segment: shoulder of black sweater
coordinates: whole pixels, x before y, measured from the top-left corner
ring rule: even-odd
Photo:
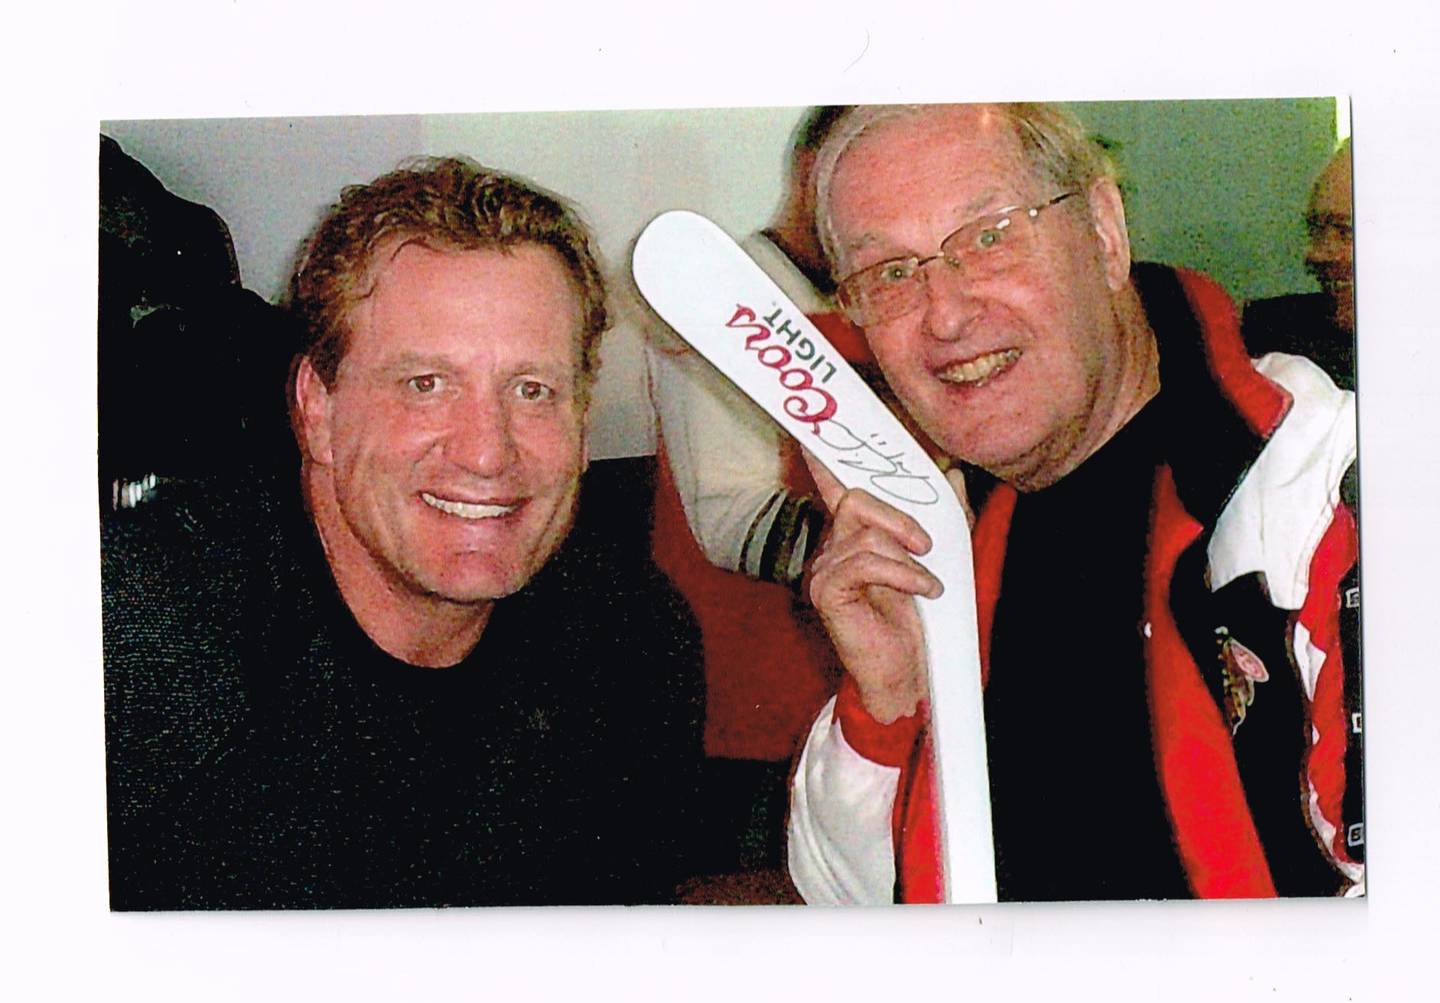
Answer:
[[[575,526],[560,550],[521,592],[507,602],[522,616],[549,621],[552,640],[586,653],[601,674],[614,674],[620,685],[611,693],[628,693],[654,708],[664,704],[666,718],[697,716],[703,701],[703,647],[697,622],[684,598],[651,556],[649,500],[654,492],[642,486],[643,464],[622,463],[595,481],[593,468],[585,486]],[[611,479],[617,471],[633,475],[618,481]]]
[[[243,726],[246,704],[243,653],[257,626],[247,621],[257,587],[257,561],[282,550],[278,528],[269,487],[240,476],[192,481],[160,479],[135,506],[108,514],[101,522],[102,617],[108,786],[112,827],[122,826],[160,800],[196,764],[222,748],[233,731]],[[285,573],[278,569],[264,576],[272,579]]]

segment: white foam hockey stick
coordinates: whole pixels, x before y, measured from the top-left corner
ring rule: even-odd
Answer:
[[[687,211],[671,211],[656,217],[639,236],[633,252],[632,269],[640,291],[663,319],[786,430],[845,487],[862,489],[916,518],[935,544],[919,561],[942,581],[945,593],[937,600],[916,599],[929,657],[931,731],[937,759],[946,901],[975,903],[996,901],[996,892],[970,534],[965,513],[943,475],[919,445],[819,331],[727,234],[707,218]]]

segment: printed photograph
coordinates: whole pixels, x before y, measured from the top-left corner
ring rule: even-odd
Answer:
[[[1350,105],[1345,96],[1284,99],[796,107],[100,122],[98,470],[110,909],[117,911],[351,909],[561,905],[840,905],[1365,896],[1356,329]]]

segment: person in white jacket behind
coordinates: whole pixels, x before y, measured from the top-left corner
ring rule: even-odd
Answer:
[[[664,448],[691,530],[708,560],[716,566],[762,580],[793,585],[799,581],[806,557],[814,550],[821,513],[816,498],[787,492],[784,482],[784,436],[768,417],[657,319],[647,343],[650,385]],[[802,311],[811,316],[834,311],[833,287],[815,229],[813,169],[820,145],[844,106],[820,106],[807,109],[793,130],[784,193],[768,225],[745,239],[742,246]]]

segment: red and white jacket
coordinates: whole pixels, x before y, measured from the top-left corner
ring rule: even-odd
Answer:
[[[1233,306],[1218,285],[1197,274],[1138,264],[1134,275],[1161,350],[1161,401],[1168,414],[1166,460],[1155,480],[1144,582],[1146,664],[1155,764],[1181,863],[1196,897],[1264,897],[1278,894],[1364,894],[1363,824],[1345,816],[1347,776],[1358,764],[1358,685],[1347,687],[1341,609],[1358,605],[1358,589],[1343,589],[1359,558],[1356,521],[1341,486],[1356,457],[1355,401],[1307,359],[1276,354],[1252,362],[1244,351]],[[808,903],[830,904],[942,900],[933,764],[925,711],[883,727],[868,716],[849,677],[812,726],[793,783],[788,852],[791,878]],[[1246,620],[1247,606],[1272,628],[1270,678],[1288,662],[1305,736],[1243,732],[1217,697],[1214,629]],[[984,502],[973,534],[982,673],[989,675],[989,636],[1016,492],[1002,484]],[[1293,759],[1293,787],[1262,784],[1250,761],[1275,755]],[[1286,825],[1295,828],[1315,862],[1296,868],[1297,840],[1282,837]],[[1253,699],[1282,699],[1262,682]]]

